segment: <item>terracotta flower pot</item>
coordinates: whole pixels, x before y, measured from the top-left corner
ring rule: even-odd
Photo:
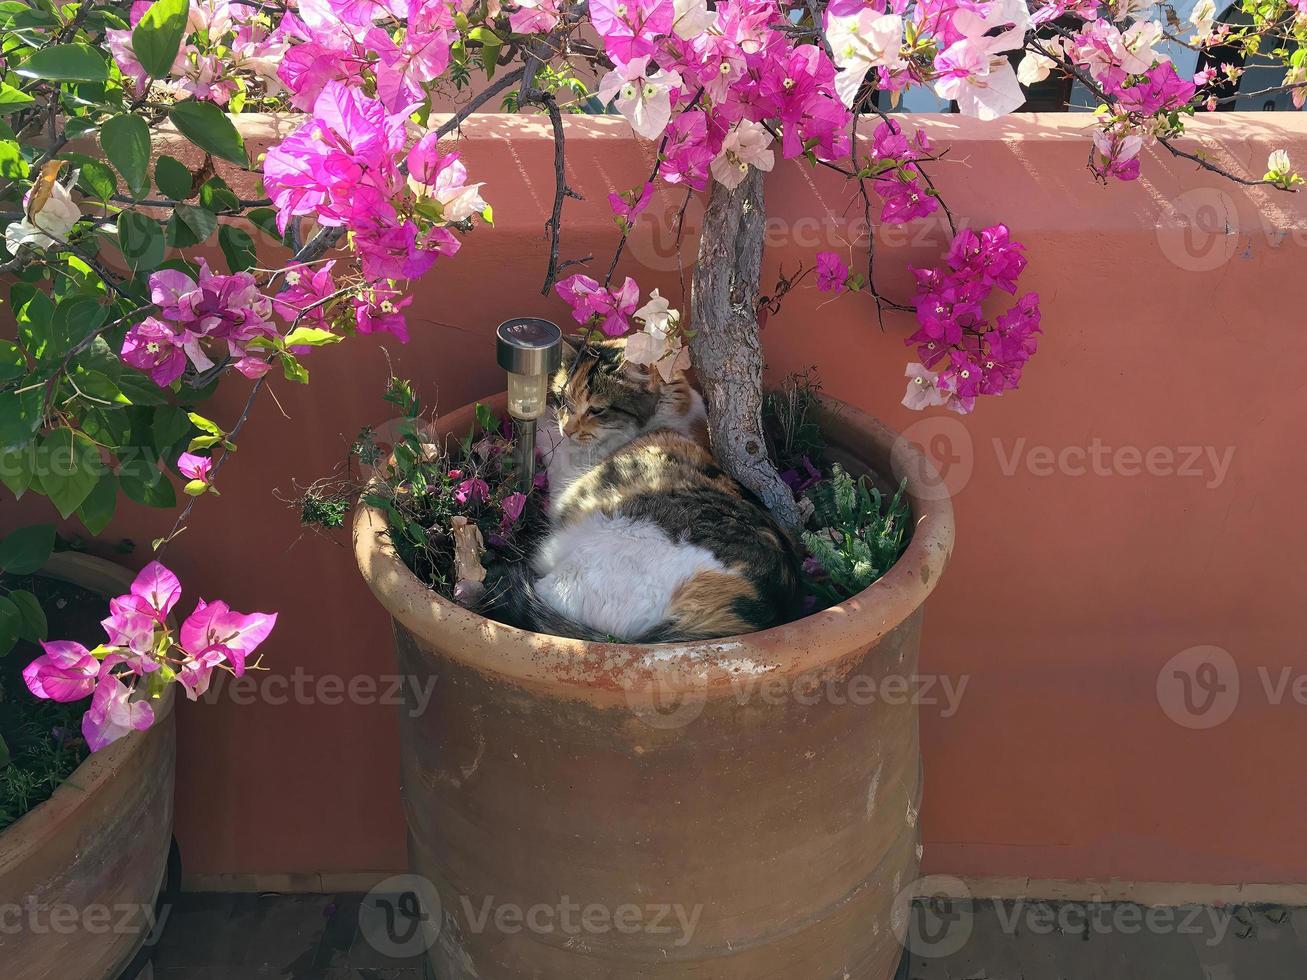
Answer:
[[[50,980],[56,978],[115,980],[154,929],[154,905],[164,877],[172,834],[175,742],[172,694],[154,706],[158,720],[148,731],[132,733],[87,758],[50,797],[0,834],[0,972],[6,980]],[[134,576],[111,562],[85,555],[62,553],[53,556],[40,573],[110,597],[127,592]]]
[[[402,711],[404,791],[412,870],[434,883],[441,907],[430,963],[438,980],[598,980],[602,978],[702,978],[706,980],[886,980],[902,953],[892,919],[905,911],[898,893],[916,877],[920,781],[917,707],[898,685],[915,672],[923,604],[946,565],[954,539],[951,506],[929,490],[930,465],[886,427],[852,407],[826,399],[821,421],[833,454],[852,471],[907,475],[916,531],[906,553],[888,574],[849,602],[768,631],[718,641],[656,645],[595,644],[528,633],[487,620],[437,596],[413,575],[390,547],[380,512],[362,508],[355,523],[356,556],[365,579],[393,618],[399,670],[433,695],[425,711]],[[440,434],[466,432],[474,419],[471,405],[440,420]]]

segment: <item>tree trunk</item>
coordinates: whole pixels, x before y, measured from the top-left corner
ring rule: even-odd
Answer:
[[[733,191],[714,181],[705,218],[691,292],[694,334],[689,346],[707,404],[712,452],[730,474],[754,492],[786,529],[794,530],[801,524],[800,513],[790,488],[783,482],[768,455],[762,420],[762,352],[756,313],[765,221],[762,172],[751,167],[746,177]]]

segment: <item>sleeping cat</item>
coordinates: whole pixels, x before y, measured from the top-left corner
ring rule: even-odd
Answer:
[[[706,448],[706,417],[702,398],[681,374],[666,383],[656,369],[624,361],[625,341],[605,341],[568,351],[551,385],[557,426],[540,438],[549,471],[551,526],[532,561],[534,579],[517,589],[518,620],[536,631],[586,639],[649,642],[703,639],[756,631],[786,620],[796,600],[798,565],[791,541],[752,495],[723,471]]]

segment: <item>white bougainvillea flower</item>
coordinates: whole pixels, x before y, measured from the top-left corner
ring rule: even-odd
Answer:
[[[715,23],[715,14],[708,9],[707,0],[674,0],[675,17],[672,30],[678,36],[685,40],[693,40],[707,31]]]
[[[1189,15],[1189,22],[1198,37],[1204,38],[1211,34],[1216,14],[1216,6],[1214,0],[1199,0]]]
[[[633,59],[607,74],[599,86],[599,95],[605,102],[615,99],[617,108],[627,119],[637,134],[650,140],[659,138],[670,121],[673,91],[680,88],[683,84],[679,73],[662,69],[648,74],[649,57],[645,56]]]
[[[679,322],[679,311],[670,308],[668,300],[654,288],[647,303],[633,314],[634,318],[644,324],[644,330],[629,335],[626,342],[625,357],[628,362],[639,365],[654,365],[665,382],[670,382],[678,373],[682,373],[690,368],[690,355],[680,336],[673,333]]]
[[[48,248],[54,245],[66,243],[68,236],[81,214],[68,189],[56,181],[51,186],[49,197],[33,215],[30,220],[26,217],[7,226],[5,237],[6,248],[15,255],[23,244],[39,248]],[[33,192],[29,191],[23,202],[28,203]]]
[[[1286,174],[1290,172],[1291,168],[1291,162],[1287,151],[1283,149],[1279,149],[1269,154],[1267,164],[1268,172],[1275,174]]]
[[[832,49],[834,62],[841,70],[836,76],[834,84],[837,94],[847,107],[852,107],[867,72],[873,67],[883,67],[893,70],[907,67],[902,55],[904,32],[903,18],[896,14],[881,14],[872,9],[865,9],[855,15],[827,17],[827,37]]]
[[[769,147],[772,141],[772,136],[763,125],[744,118],[725,137],[720,154],[712,161],[710,169],[715,180],[729,188],[735,188],[744,179],[750,165],[767,173],[774,167],[774,153]]]
[[[928,369],[920,363],[907,364],[905,375],[909,380],[902,404],[910,410],[920,411],[929,407],[946,406],[952,394],[937,387],[938,374]]]
[[[934,83],[935,92],[942,98],[957,101],[960,113],[988,121],[1014,111],[1024,103],[1025,96],[1005,52],[1022,48],[1031,17],[1023,0],[996,0],[983,15],[965,9],[955,15],[954,25],[964,36],[944,50],[935,61],[941,76]]]
[[[1154,50],[1154,46],[1163,39],[1163,29],[1161,24],[1155,21],[1142,21],[1131,25],[1121,36],[1121,66],[1128,74],[1144,74],[1158,62],[1165,62],[1170,60],[1168,56]]]
[[[1056,61],[1052,58],[1036,52],[1027,52],[1018,66],[1016,71],[1018,82],[1024,86],[1029,87],[1048,78],[1052,69],[1056,65]]]

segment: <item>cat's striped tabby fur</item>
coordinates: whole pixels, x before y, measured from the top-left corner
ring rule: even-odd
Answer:
[[[786,621],[796,600],[798,564],[791,541],[756,498],[722,470],[706,447],[706,418],[702,398],[681,374],[665,382],[656,369],[624,361],[624,341],[603,341],[569,351],[551,386],[555,424],[540,438],[549,465],[551,526],[532,561],[534,578],[519,589],[518,618],[537,631],[588,639],[653,642],[711,638],[754,631]]]

